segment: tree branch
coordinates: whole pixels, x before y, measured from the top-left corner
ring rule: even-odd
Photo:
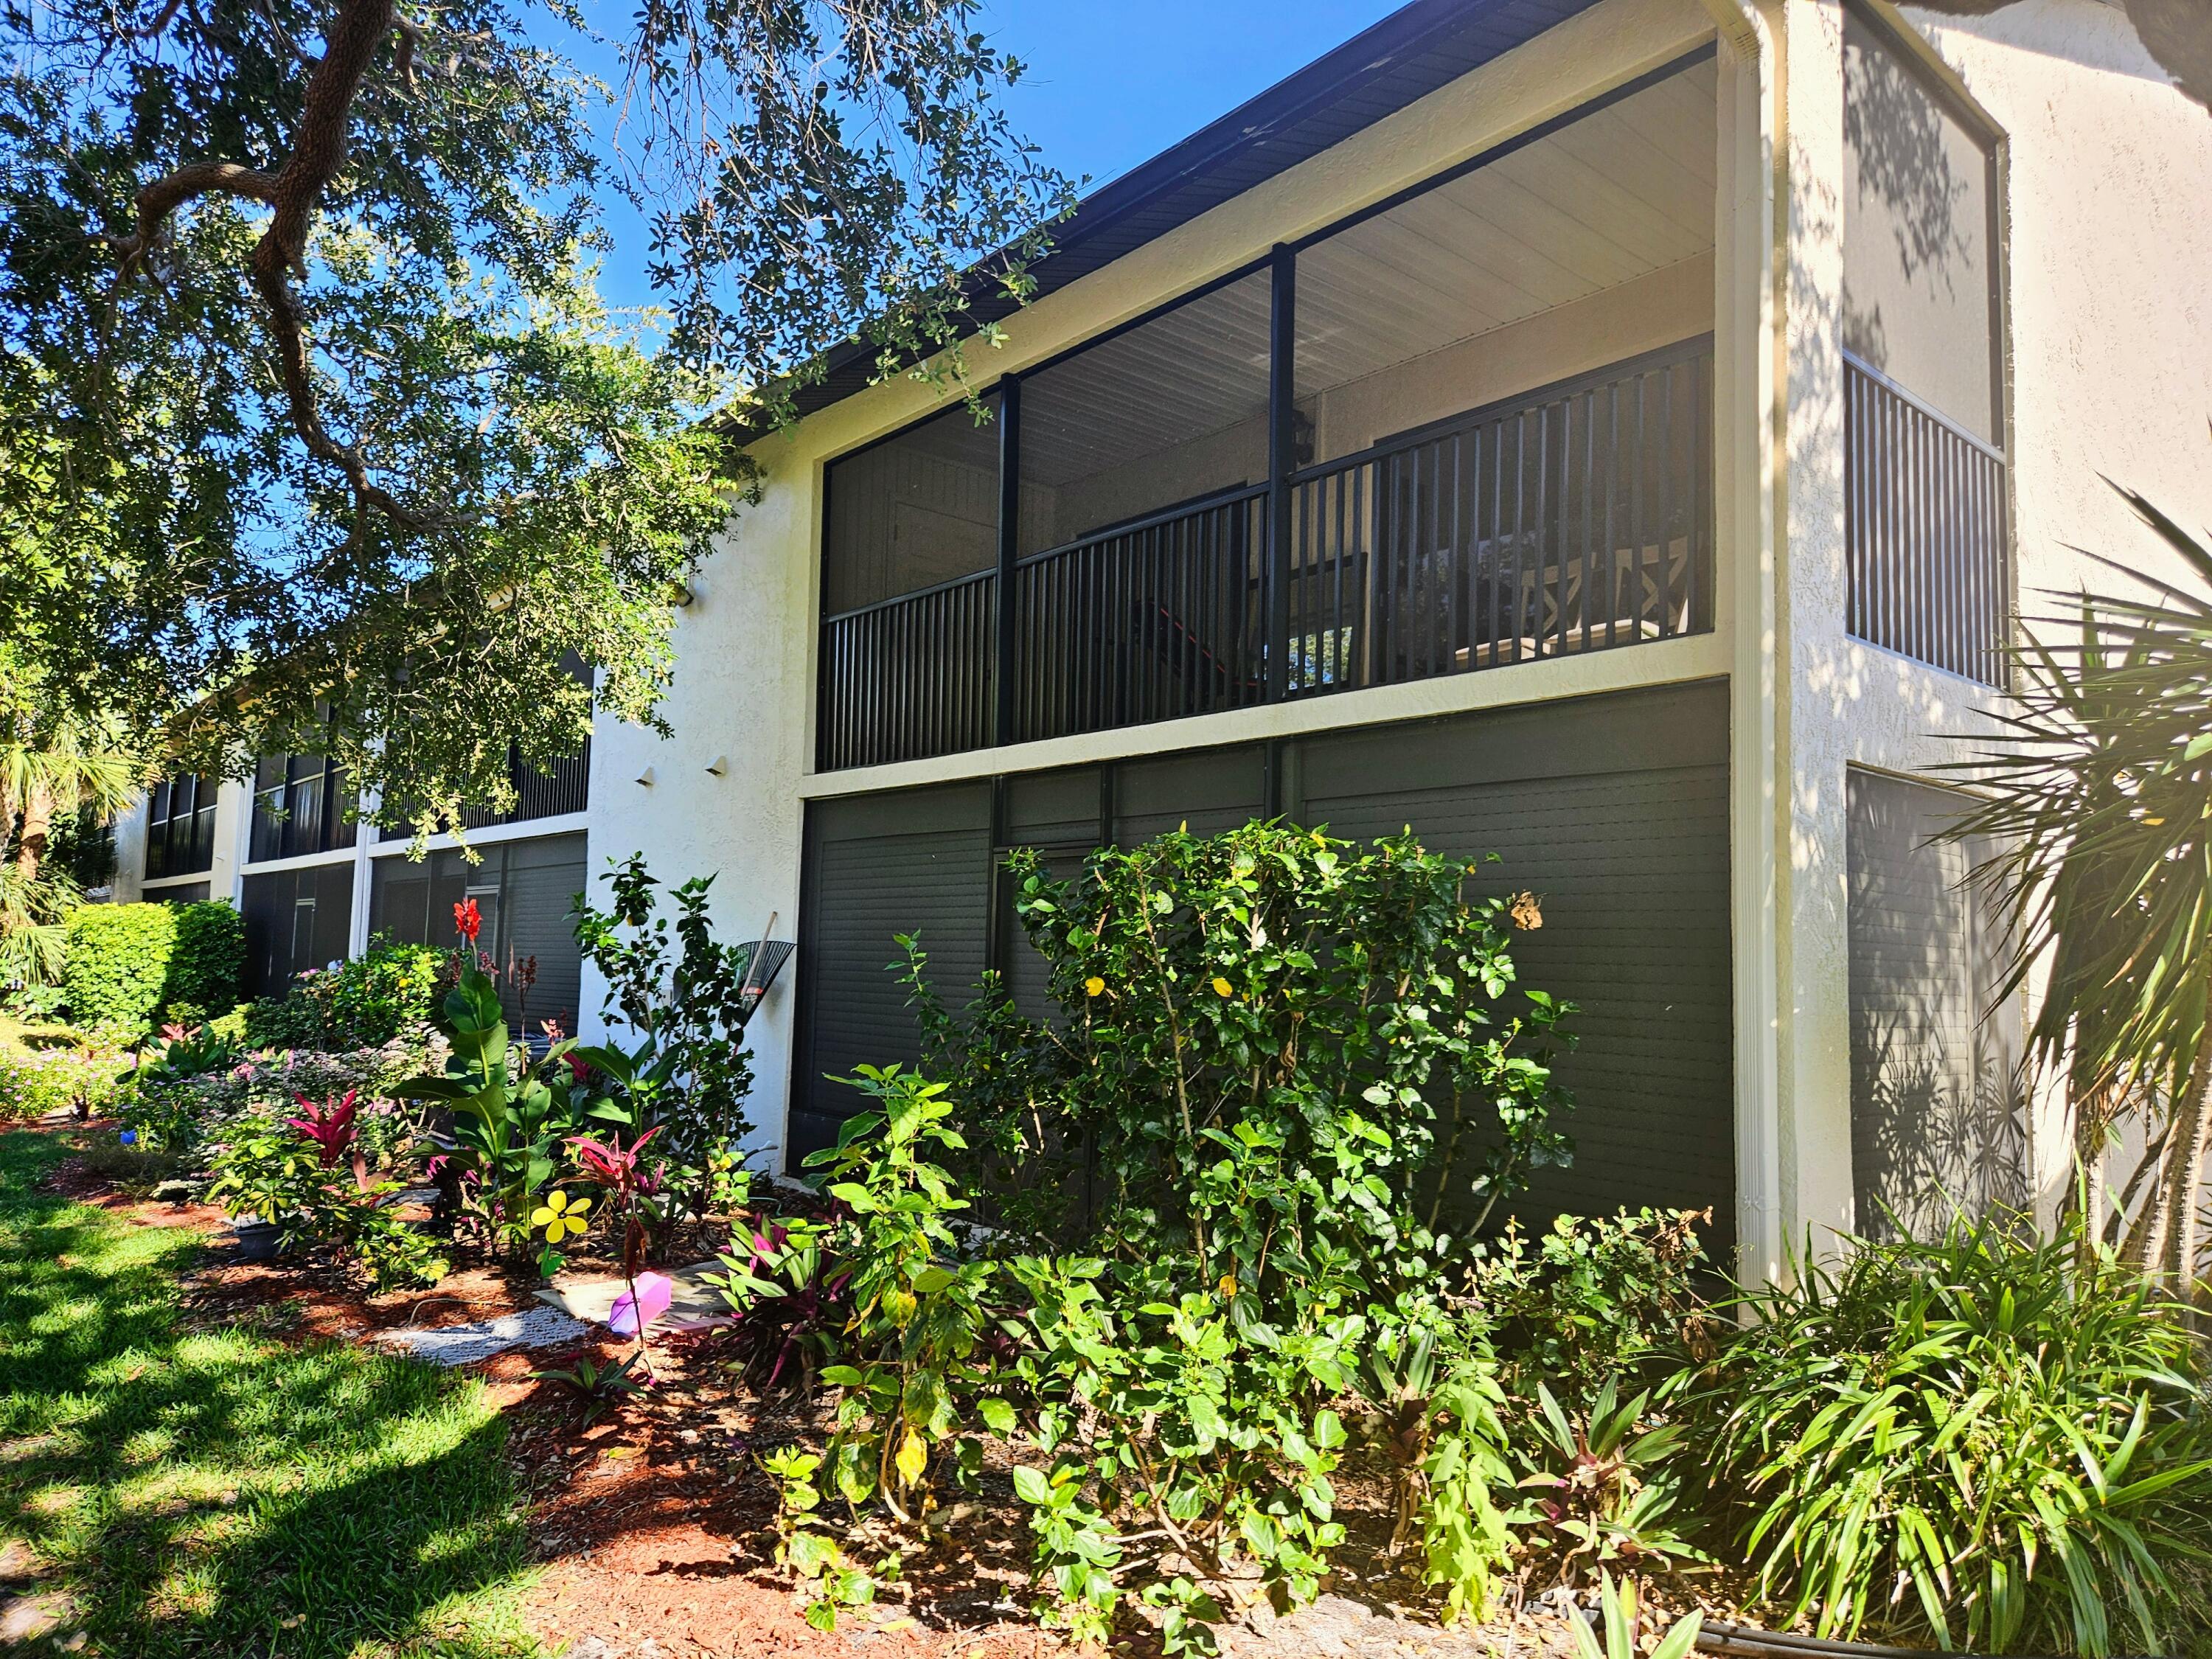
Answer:
[[[307,244],[315,208],[346,166],[353,105],[380,48],[397,32],[397,69],[410,88],[419,27],[398,15],[394,0],[343,0],[325,35],[325,52],[310,76],[291,155],[275,174],[229,161],[200,161],[180,167],[138,192],[137,234],[118,245],[124,277],[143,264],[175,210],[199,197],[216,193],[262,203],[273,213],[250,259],[253,283],[267,313],[292,426],[311,456],[343,471],[358,507],[376,510],[404,528],[420,528],[432,520],[406,507],[372,480],[362,451],[333,438],[322,420],[307,344],[304,311],[292,279],[305,271]]]

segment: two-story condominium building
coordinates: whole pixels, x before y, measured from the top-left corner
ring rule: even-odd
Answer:
[[[990,966],[1033,996],[1038,975],[997,871],[1005,848],[1037,845],[1065,868],[1094,846],[1277,814],[1364,838],[1406,827],[1544,897],[1545,927],[1517,942],[1525,980],[1578,1002],[1574,1167],[1546,1176],[1544,1206],[1709,1205],[1756,1273],[1808,1234],[1900,1206],[2028,1195],[2064,1179],[2067,1133],[2014,1086],[2021,1008],[1992,1004],[1995,925],[1959,880],[1972,849],[1933,843],[1966,735],[2002,703],[2011,614],[2024,595],[2080,580],[2079,547],[2147,557],[2107,474],[2198,521],[2212,518],[2212,114],[2179,88],[2121,7],[2093,0],[2028,0],[1899,12],[1869,0],[1419,0],[1081,204],[998,348],[969,354],[991,420],[915,380],[872,385],[861,353],[838,356],[794,428],[758,440],[766,493],[730,524],[678,617],[672,739],[601,722],[585,799],[479,834],[483,866],[334,828],[331,801],[257,837],[244,790],[156,792],[149,830],[125,838],[149,894],[228,884],[252,920],[264,982],[386,927],[434,938],[449,887],[496,884],[503,927],[551,949],[553,890],[635,848],[668,878],[711,872],[734,926],[794,916],[799,954],[754,1025],[761,1120],[787,1159],[822,1143],[853,1103],[828,1077],[915,1053],[891,937],[919,932],[950,999]],[[313,762],[270,763],[257,797],[319,787]]]

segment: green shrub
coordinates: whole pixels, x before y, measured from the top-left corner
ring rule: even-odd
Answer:
[[[1840,1269],[1802,1264],[1792,1285],[1745,1296],[1752,1322],[1731,1340],[1692,1401],[1716,1491],[1740,1520],[1741,1547],[1761,1586],[1824,1637],[1852,1636],[1866,1626],[1990,1652],[2185,1651],[2212,1623],[2205,1569],[2212,1536],[2212,1420],[2183,1309],[2071,1228],[2052,1241],[2023,1241],[1994,1225],[1957,1223],[1936,1243],[1856,1241]]]
[[[243,1038],[250,1047],[338,1052],[379,1047],[427,1024],[448,955],[431,946],[397,943],[380,934],[362,955],[341,963],[336,969],[302,973],[282,998],[259,998],[242,1011]]]
[[[179,1005],[188,1005],[195,1023],[213,1012],[229,1008],[237,1003],[246,949],[242,917],[228,902],[217,901],[191,903],[178,908],[174,944],[161,998],[173,1019],[179,1018],[184,1011]]]
[[[66,980],[72,1017],[77,1025],[103,1028],[132,1040],[149,1033],[164,997],[179,933],[179,908],[168,904],[149,903],[86,904],[72,913],[68,922]]]

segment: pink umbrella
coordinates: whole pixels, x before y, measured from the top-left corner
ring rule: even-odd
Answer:
[[[635,1294],[628,1288],[616,1297],[608,1317],[609,1328],[619,1335],[640,1334],[641,1310],[643,1326],[649,1326],[668,1310],[672,1295],[672,1280],[665,1275],[647,1272],[638,1274],[635,1281]]]

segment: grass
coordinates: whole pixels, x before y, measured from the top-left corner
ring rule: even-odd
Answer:
[[[46,1588],[68,1591],[94,1652],[145,1659],[477,1659],[537,1652],[518,1620],[515,1593],[525,1581],[522,1510],[504,1454],[506,1429],[478,1383],[343,1344],[284,1345],[266,1328],[189,1329],[180,1319],[176,1279],[200,1246],[186,1231],[147,1227],[33,1189],[39,1176],[69,1152],[49,1135],[0,1134],[0,1536],[23,1539],[51,1571]]]

